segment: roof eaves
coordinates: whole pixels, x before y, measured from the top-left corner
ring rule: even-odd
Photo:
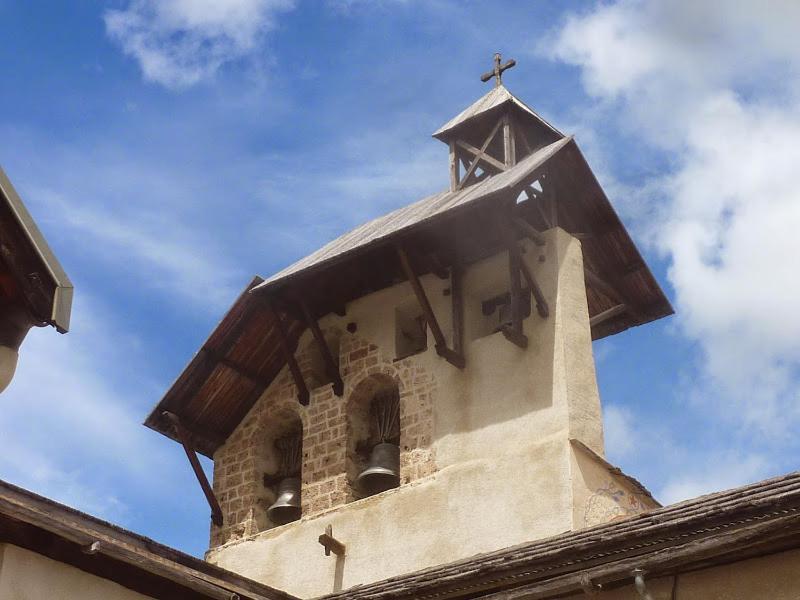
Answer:
[[[64,333],[69,330],[73,292],[73,285],[46,241],[3,169],[0,166],[0,193],[18,222],[22,230],[41,260],[54,282],[56,287],[51,314],[51,320],[59,332]]]

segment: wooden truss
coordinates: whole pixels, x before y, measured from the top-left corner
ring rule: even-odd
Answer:
[[[451,140],[449,144],[450,184],[450,191],[462,190],[466,185],[482,180],[490,170],[493,173],[505,171],[516,164],[516,154],[514,130],[511,117],[508,112],[500,117],[482,144],[479,148],[462,139]],[[495,138],[502,131],[503,140],[503,155],[502,160],[489,154],[487,150]],[[480,176],[475,175],[478,166],[483,167],[486,172]],[[466,170],[463,176],[459,172],[462,161]]]

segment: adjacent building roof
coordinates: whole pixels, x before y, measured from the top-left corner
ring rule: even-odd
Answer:
[[[72,284],[2,168],[0,168],[0,230],[2,242],[0,246],[0,262],[4,263],[15,279],[34,317],[53,325],[62,333],[69,329],[73,291]]]
[[[529,598],[544,599],[578,595],[599,585],[604,590],[632,584],[632,570],[641,568],[653,579],[800,547],[800,472],[656,509],[625,519],[528,543],[373,583],[354,587],[325,597],[329,600],[404,600],[479,598],[505,600]]]
[[[293,596],[226,570],[28,491],[0,480],[0,541],[24,548],[98,576],[159,600],[172,600],[176,598],[191,600],[218,600],[222,598],[248,600],[294,600]]]

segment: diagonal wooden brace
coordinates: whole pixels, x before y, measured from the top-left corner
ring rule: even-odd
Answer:
[[[341,397],[343,394],[344,386],[342,378],[335,360],[320,328],[318,322],[313,316],[304,300],[301,297],[298,301],[301,307],[307,325],[311,331],[325,362],[327,375],[333,380],[333,390],[336,395]]]
[[[223,518],[221,508],[204,472],[194,449],[191,443],[190,434],[183,426],[178,416],[168,411],[165,411],[161,414],[172,424],[189,460],[191,466],[206,498],[211,509],[211,514],[212,522],[218,526],[223,526]]]
[[[445,337],[441,329],[422,285],[412,267],[407,254],[401,245],[397,245],[396,250],[403,272],[410,283],[422,311],[433,334],[437,353],[453,365],[460,369],[465,368],[465,361],[463,356],[448,348]]]
[[[285,324],[281,316],[275,308],[270,305],[277,327],[279,334],[279,341],[286,360],[298,391],[298,400],[301,405],[308,406],[310,395],[297,362],[290,346]]]

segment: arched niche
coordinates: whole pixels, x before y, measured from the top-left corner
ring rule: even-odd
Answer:
[[[349,486],[349,499],[354,500],[376,493],[358,482],[359,477],[369,465],[370,458],[378,444],[383,443],[395,446],[398,458],[400,450],[400,398],[401,392],[399,382],[392,377],[382,373],[376,373],[368,376],[356,385],[349,397],[346,405],[347,423],[346,427],[347,439],[347,479]],[[399,479],[399,461],[397,465]]]
[[[257,529],[262,531],[288,522],[270,518],[269,509],[276,500],[283,480],[290,477],[302,480],[302,465],[303,461],[302,446],[304,428],[300,415],[294,410],[287,406],[274,411],[258,435],[258,446],[256,452],[256,473],[261,474],[262,478],[256,485],[262,490],[254,512]],[[289,450],[295,443],[296,447],[293,451]],[[297,501],[299,506],[299,484]]]

